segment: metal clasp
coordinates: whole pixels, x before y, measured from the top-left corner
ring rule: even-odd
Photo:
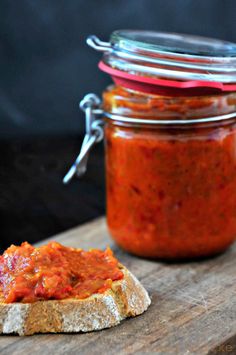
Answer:
[[[80,177],[86,172],[87,166],[88,156],[91,149],[94,145],[102,140],[104,136],[103,127],[103,122],[101,119],[97,119],[97,115],[102,115],[103,111],[100,107],[101,102],[98,96],[92,93],[90,93],[83,98],[80,103],[80,109],[84,111],[85,115],[86,123],[86,133],[84,137],[80,152],[78,156],[72,166],[63,179],[63,183],[65,184],[69,183],[72,178],[76,175]]]
[[[113,50],[110,43],[108,42],[101,41],[98,37],[94,35],[90,35],[86,40],[86,42],[89,46],[98,51],[105,52],[111,52]]]

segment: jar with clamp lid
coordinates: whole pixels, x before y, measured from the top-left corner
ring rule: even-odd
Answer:
[[[86,116],[86,133],[79,156],[64,179],[65,184],[76,174],[80,176],[85,172],[88,153],[95,143],[105,138],[107,220],[108,228],[112,237],[121,248],[138,256],[171,260],[199,258],[214,255],[227,249],[236,238],[236,44],[212,39],[187,35],[142,31],[123,30],[113,32],[109,42],[103,42],[94,36],[88,38],[87,43],[96,50],[103,52],[103,57],[98,67],[111,76],[114,83],[103,92],[102,104],[96,95],[90,94],[83,99],[81,106]]]

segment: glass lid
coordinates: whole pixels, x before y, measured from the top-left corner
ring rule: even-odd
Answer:
[[[212,58],[218,57],[219,58],[236,58],[236,44],[221,40],[191,35],[183,34],[158,32],[131,30],[120,30],[112,33],[110,40],[113,47],[119,50],[138,52],[141,50],[148,52],[157,53],[163,52],[175,54],[196,56]]]
[[[180,88],[182,84],[177,84],[182,82],[187,83],[184,88],[205,87],[213,88],[217,90],[235,91],[236,87],[236,43],[220,40],[186,34],[133,30],[118,30],[111,34],[109,42],[100,41],[96,36],[91,36],[87,39],[87,43],[95,49],[104,53],[101,61],[99,64],[100,69],[106,72],[118,80],[120,78],[127,79],[125,84],[137,81],[143,81],[158,85],[175,86]]]

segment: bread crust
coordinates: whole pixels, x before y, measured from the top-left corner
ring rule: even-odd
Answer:
[[[0,303],[0,333],[6,334],[13,333],[21,335],[31,335],[36,333],[85,332],[99,330],[112,327],[120,323],[123,319],[141,314],[147,309],[151,302],[148,293],[134,275],[121,264],[120,267],[124,274],[124,279],[113,282],[112,288],[101,294],[95,294],[85,299],[77,299],[73,298],[62,300],[58,300],[38,301],[34,303],[14,303],[8,304],[4,303]]]

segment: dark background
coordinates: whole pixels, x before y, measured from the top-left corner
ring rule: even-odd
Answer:
[[[85,39],[90,34],[95,34],[104,40],[108,40],[110,34],[114,29],[128,28],[189,33],[219,38],[236,42],[236,0],[86,0],[27,0],[15,1],[1,0],[0,5],[0,167],[0,203],[1,229],[0,248],[4,248],[11,243],[18,243],[25,240],[34,241],[44,238],[105,213],[103,146],[99,144],[91,155],[88,172],[84,178],[73,182],[68,186],[62,186],[62,177],[77,154],[81,142],[84,125],[82,113],[78,112],[78,102],[86,92],[100,93],[110,81],[106,75],[98,71],[97,66],[100,55],[85,45]]]

